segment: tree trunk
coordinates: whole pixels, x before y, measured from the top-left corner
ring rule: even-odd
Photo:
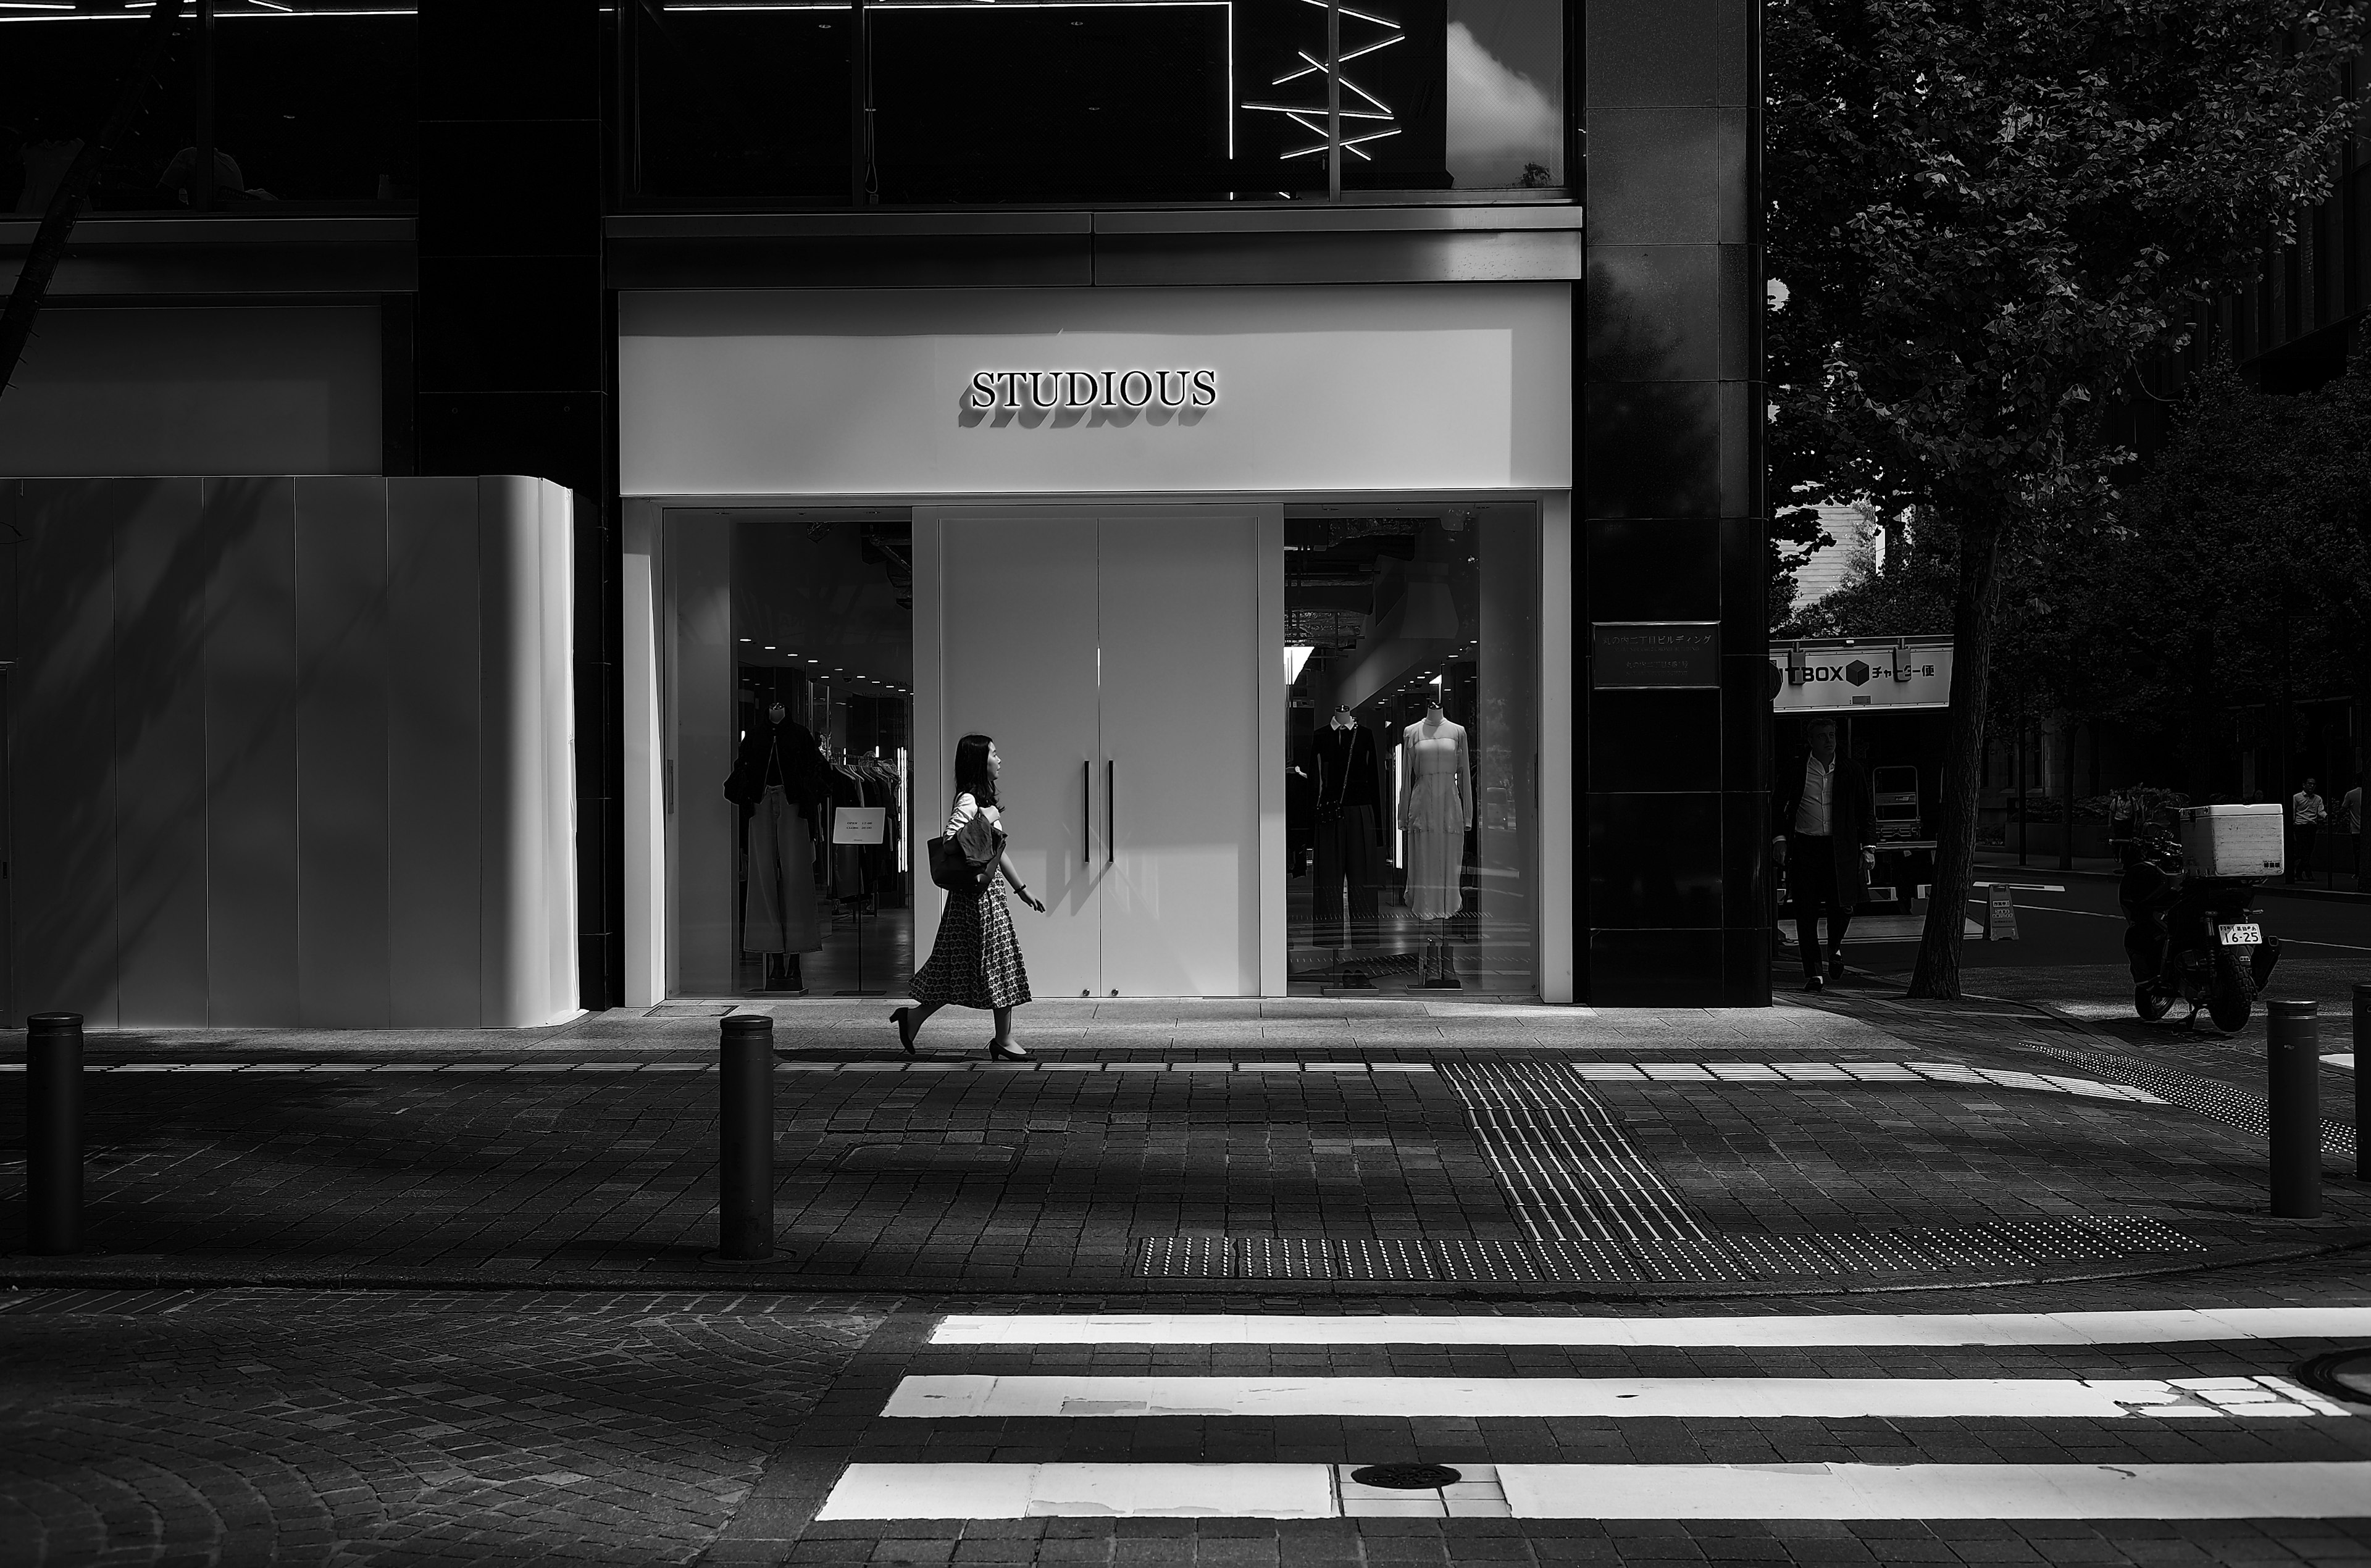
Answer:
[[[2062,768],[2061,790],[2062,807],[2061,814],[2062,827],[2059,864],[2061,870],[2073,870],[2074,860],[2076,787],[2075,756],[2078,729],[2071,714],[2062,711],[2059,718],[2060,739],[2059,753]]]
[[[2371,797],[2371,789],[2365,788],[2371,780],[2371,640],[2362,643],[2356,670],[2357,690],[2354,721],[2354,775],[2349,788],[2364,789],[2365,797]],[[2354,836],[2354,870],[2357,891],[2371,891],[2371,830],[2358,828]],[[2359,800],[2359,814],[2371,817],[2371,798]]]
[[[4,393],[15,372],[78,213],[97,178],[103,156],[130,125],[145,90],[161,60],[180,9],[181,0],[158,0],[145,29],[136,61],[120,86],[110,114],[96,135],[87,140],[52,194],[0,318],[0,393]]]
[[[2001,522],[1997,509],[1969,506],[1960,516],[1960,556],[1953,617],[1954,660],[1946,751],[1941,780],[1933,894],[1908,994],[1920,998],[1956,998],[1960,992],[1960,953],[1965,905],[1971,888],[1985,722],[1989,665],[1995,632]]]

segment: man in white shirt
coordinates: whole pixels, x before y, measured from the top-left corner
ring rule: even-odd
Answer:
[[[1821,991],[1828,982],[1843,979],[1842,943],[1854,906],[1865,897],[1876,838],[1874,802],[1867,772],[1839,752],[1836,721],[1816,717],[1808,727],[1808,746],[1799,766],[1782,770],[1773,790],[1776,834],[1772,849],[1776,865],[1789,869],[1788,882],[1797,912],[1798,943],[1809,991]],[[1828,944],[1824,964],[1818,927],[1822,913],[1827,915]]]
[[[2290,828],[2288,863],[2284,881],[2292,882],[2309,880],[2312,851],[2315,839],[2327,818],[2326,801],[2318,792],[2318,780],[2308,776],[2290,801]]]

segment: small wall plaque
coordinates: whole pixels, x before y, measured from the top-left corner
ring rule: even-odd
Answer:
[[[1592,687],[1596,689],[1677,688],[1718,688],[1720,683],[1718,627],[1717,623],[1667,622],[1660,623],[1596,623],[1593,627]]]

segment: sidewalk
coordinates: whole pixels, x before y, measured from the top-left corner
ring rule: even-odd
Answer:
[[[2085,1277],[2296,1254],[2371,1239],[2371,1201],[2352,1177],[2352,1127],[2329,1129],[2326,1218],[2307,1223],[2265,1217],[2263,1136],[2246,1120],[2247,1075],[2144,1055],[2073,1021],[2008,1004],[1917,1009],[1847,987],[1805,1005],[1738,1011],[1581,1009],[1417,1001],[1046,1002],[1024,1014],[1034,1065],[987,1064],[985,1020],[952,1013],[926,1031],[920,1060],[901,1058],[879,1003],[777,1003],[777,1259],[766,1265],[714,1268],[715,1020],[725,1005],[672,1004],[645,1018],[607,1014],[552,1031],[389,1034],[173,1031],[91,1038],[88,1256],[0,1259],[0,1283],[295,1284],[590,1290],[1206,1291],[1229,1279],[1279,1292],[1609,1297],[1787,1293]],[[8,1095],[0,1237],[21,1237],[21,1101]]]

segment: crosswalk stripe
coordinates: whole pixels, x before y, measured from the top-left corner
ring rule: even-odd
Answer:
[[[890,1418],[1066,1418],[1361,1416],[1447,1417],[1779,1419],[1784,1418],[2261,1418],[2348,1414],[2347,1409],[2278,1378],[1464,1378],[1370,1376],[1297,1378],[918,1375],[902,1378],[880,1413]]]
[[[2084,1519],[2330,1518],[2371,1516],[2371,1463],[2352,1461],[2120,1464],[1501,1465],[1497,1469],[1512,1516],[1529,1518],[1775,1519]]]
[[[2057,1313],[1803,1315],[1647,1318],[1480,1316],[1316,1316],[1218,1314],[948,1315],[933,1327],[933,1345],[1112,1344],[1280,1345],[1478,1344],[1625,1348],[2107,1345],[2371,1336],[2371,1307],[2076,1311]]]
[[[1463,1467],[1476,1498],[1463,1507],[1438,1493],[1406,1493],[1399,1506],[1347,1482],[1348,1467],[1314,1463],[853,1463],[844,1470],[816,1516],[821,1520],[1017,1519],[1033,1517],[1324,1518],[1425,1510],[1534,1519],[2069,1519],[2352,1518],[2371,1516],[2371,1461],[2291,1461],[2220,1464],[1508,1464]]]

